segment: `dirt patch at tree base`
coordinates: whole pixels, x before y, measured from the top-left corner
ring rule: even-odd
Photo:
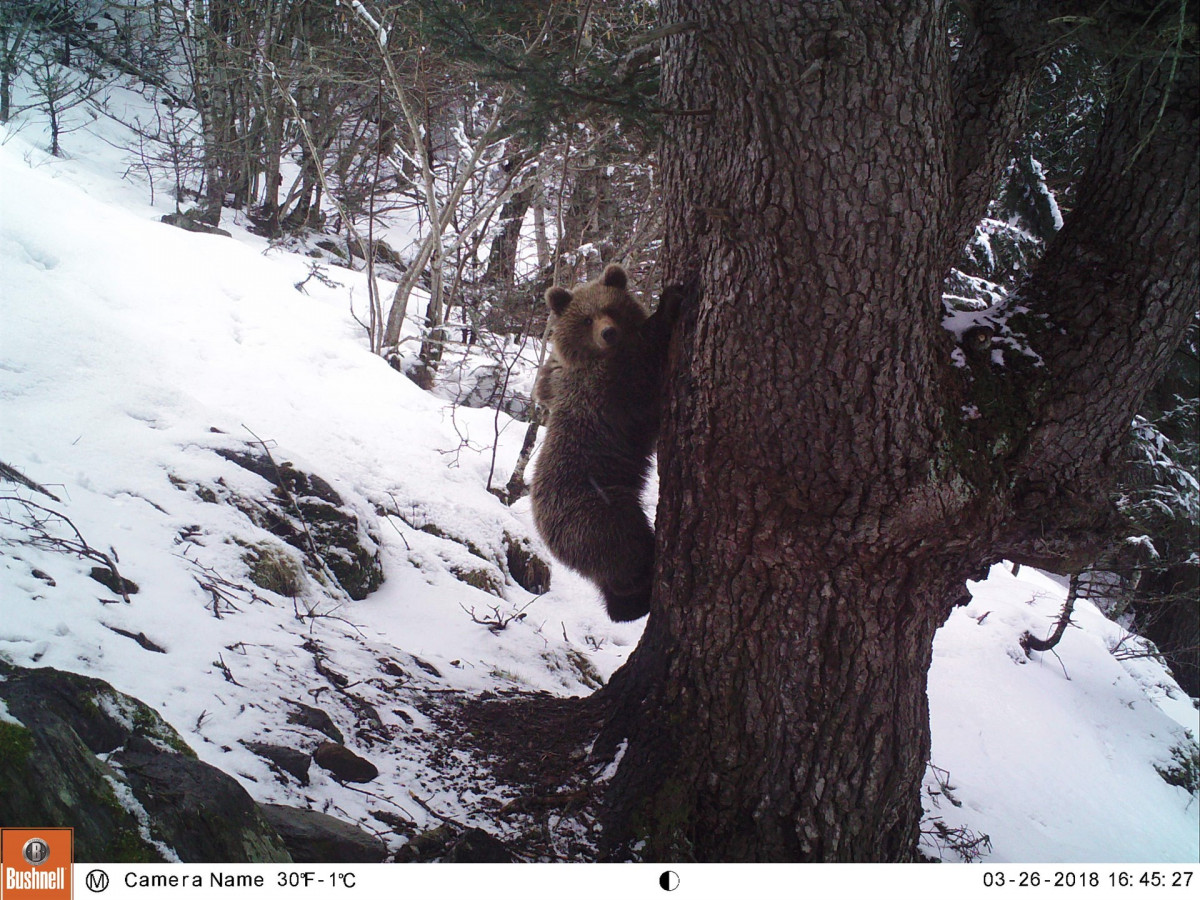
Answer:
[[[490,809],[477,811],[489,818],[515,858],[524,861],[589,861],[597,858],[597,810],[604,786],[596,781],[608,760],[592,760],[590,750],[607,714],[608,705],[602,693],[576,698],[563,698],[544,693],[510,691],[458,699],[424,711],[438,723],[438,744],[446,753],[466,751],[501,788],[502,799]],[[466,829],[465,823],[450,823]]]

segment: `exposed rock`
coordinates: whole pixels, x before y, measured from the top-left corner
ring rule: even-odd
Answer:
[[[302,646],[312,654],[314,666],[321,675],[326,678],[334,689],[338,698],[355,714],[356,723],[361,726],[356,732],[358,737],[370,743],[375,739],[390,740],[391,735],[374,705],[348,690],[352,679],[338,671],[329,661],[323,648],[318,642],[310,638],[305,640]]]
[[[501,598],[504,596],[503,583],[499,574],[493,569],[481,566],[477,567],[451,566],[449,570],[455,579],[477,589]]]
[[[222,457],[260,476],[275,487],[271,499],[255,499],[230,495],[229,502],[244,513],[255,523],[303,553],[318,573],[327,570],[351,599],[362,600],[382,583],[384,577],[377,537],[370,522],[363,522],[330,484],[318,476],[302,472],[286,460],[277,466],[265,453],[222,448],[215,451]]]
[[[252,752],[271,763],[273,768],[289,773],[302,785],[309,785],[309,770],[311,763],[311,755],[293,748],[258,742],[242,742],[244,746]]]
[[[209,234],[231,237],[231,233],[221,228],[198,221],[187,213],[174,213],[164,215],[159,219],[164,223],[177,227],[190,232]]]
[[[514,857],[504,843],[484,830],[477,828],[470,828],[463,833],[443,857],[442,861],[449,863],[509,863],[514,861]]]
[[[411,522],[402,514],[394,513],[418,530],[436,537],[451,541],[461,545],[471,554],[485,561],[490,561],[490,557],[481,548],[468,538],[448,532],[432,521],[418,526]]]
[[[395,861],[399,863],[412,862],[428,862],[441,858],[457,835],[456,829],[449,825],[444,824],[415,835],[396,853]]]
[[[73,827],[75,860],[82,862],[162,862],[164,857],[139,834],[139,822],[120,804],[109,779],[115,777],[110,767],[101,762],[64,720],[45,707],[24,705],[5,689],[1,695],[13,715],[19,713],[21,725],[0,721],[0,822],[9,827]]]
[[[1155,770],[1168,784],[1182,788],[1195,796],[1200,793],[1200,745],[1189,737],[1187,741],[1172,747],[1170,752],[1173,762],[1170,764],[1154,765]]]
[[[135,582],[117,575],[109,568],[100,566],[91,567],[89,574],[91,578],[108,588],[114,593],[122,596],[138,593],[139,587]]]
[[[434,371],[429,365],[422,361],[414,361],[399,365],[389,358],[389,362],[395,368],[400,368],[404,375],[423,390],[427,391],[431,390],[434,384]]]
[[[73,827],[77,862],[154,862],[174,860],[220,862],[285,862],[291,860],[278,836],[264,820],[250,797],[232,778],[198,759],[178,734],[150,707],[96,679],[48,668],[28,669],[0,662],[0,699],[15,722],[0,721],[0,821],[7,826],[50,826]]]
[[[410,657],[414,663],[425,672],[437,678],[441,678],[442,676],[439,670],[431,663],[414,655]]]
[[[568,662],[576,672],[581,682],[594,690],[598,690],[604,686],[603,677],[586,655],[577,649],[572,648],[568,650],[566,654]]]
[[[505,844],[487,832],[477,828],[461,829],[445,824],[417,835],[398,851],[395,858],[396,862],[418,862],[439,861],[449,863],[503,863],[514,862],[514,856]]]
[[[320,709],[295,701],[287,701],[293,708],[288,714],[287,721],[291,724],[300,725],[318,732],[324,735],[334,742],[340,744],[344,742],[344,737],[327,713]]]
[[[347,258],[345,246],[331,239],[323,239],[315,242],[315,246],[338,258],[344,262]]]
[[[375,765],[342,745],[324,741],[313,753],[313,760],[339,781],[361,783],[369,782],[378,776],[379,772]]]
[[[314,810],[269,804],[263,806],[262,810],[267,820],[281,836],[294,862],[301,863],[370,863],[383,861],[387,855],[387,848],[381,839],[357,826]]]
[[[53,587],[57,586],[57,582],[52,577],[42,570],[36,568],[32,568],[31,573],[34,577],[45,582],[48,586]]]
[[[547,592],[550,587],[551,570],[549,564],[533,551],[531,542],[526,538],[518,538],[505,531],[504,538],[507,567],[510,575],[516,583],[530,593],[541,595]]]
[[[504,556],[500,557],[493,548],[486,550],[467,537],[450,531],[435,522],[426,520],[429,513],[422,510],[407,511],[384,505],[376,508],[377,515],[398,517],[414,529],[460,545],[472,555],[487,563],[506,570],[511,580],[529,592],[540,595],[549,591],[551,572],[549,563],[535,552],[532,541],[505,531],[502,538]],[[449,567],[452,575],[459,580],[479,589],[503,597],[503,587],[496,579],[495,572],[489,568],[467,566],[460,563]]]
[[[130,709],[142,705],[118,693],[105,682],[51,668],[26,669],[0,662],[0,699],[4,699],[11,714],[33,730],[37,727],[33,720],[44,714],[55,719],[77,736],[92,753],[108,753],[120,747],[132,733],[131,722],[113,714],[113,710],[125,705],[118,698],[128,699]],[[157,714],[147,708],[150,716],[157,719]]]
[[[164,753],[148,741],[136,737],[108,759],[122,770],[135,796],[150,817],[153,834],[173,849],[182,862],[291,862],[283,842],[266,821],[252,798],[232,777],[211,766],[181,755]]]
[[[528,422],[532,413],[533,404],[531,398],[527,395],[509,390],[509,375],[508,366],[498,362],[477,368],[473,373],[474,382],[469,391],[456,399],[459,405],[471,408],[488,408],[499,409],[519,421]]]
[[[311,638],[306,638],[301,646],[312,655],[316,670],[329,681],[332,686],[340,691],[345,689],[350,683],[351,679],[334,668],[328,660],[325,650],[318,642]]]
[[[374,809],[370,813],[371,817],[387,825],[392,832],[399,835],[411,836],[415,831],[414,823],[403,815],[387,810]]]
[[[389,658],[385,657],[377,658],[380,670],[393,677],[400,679],[401,684],[410,680],[410,674],[401,666]]]
[[[397,273],[401,274],[407,270],[408,264],[401,258],[400,254],[384,241],[376,239],[372,245],[375,264],[393,267]],[[354,259],[363,259],[362,249],[354,240],[345,243]],[[325,249],[328,242],[318,242],[317,246]]]

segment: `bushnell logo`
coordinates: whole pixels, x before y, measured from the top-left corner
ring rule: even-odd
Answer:
[[[73,835],[70,828],[46,828],[42,829],[6,828],[0,830],[0,900],[70,900],[72,883]]]

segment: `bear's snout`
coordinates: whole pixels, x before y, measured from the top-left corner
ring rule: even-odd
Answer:
[[[620,335],[619,330],[611,318],[607,317],[600,317],[593,322],[593,334],[595,342],[600,348],[609,348],[616,344]]]

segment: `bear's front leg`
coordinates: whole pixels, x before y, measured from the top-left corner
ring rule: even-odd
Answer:
[[[536,378],[534,391],[535,399],[548,411],[552,409],[556,394],[557,380],[560,376],[561,362],[551,351],[545,358]]]
[[[669,344],[673,329],[685,308],[693,306],[699,301],[699,278],[694,276],[688,282],[666,285],[660,298],[659,304],[654,314],[650,316],[645,325],[650,342],[664,355]]]

